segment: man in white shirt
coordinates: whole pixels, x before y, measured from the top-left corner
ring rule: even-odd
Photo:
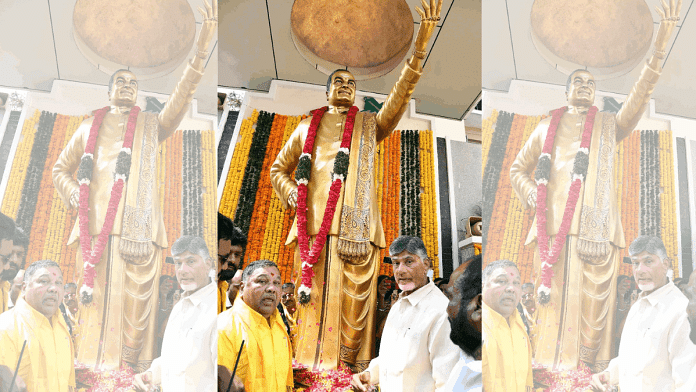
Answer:
[[[592,387],[599,392],[609,390],[609,385],[618,385],[622,391],[638,392],[683,391],[693,392],[696,387],[689,378],[696,365],[696,346],[689,341],[689,325],[685,311],[688,301],[678,288],[667,277],[667,272],[671,267],[662,239],[650,236],[640,236],[634,240],[629,249],[635,280],[642,291],[636,303],[630,308],[622,334],[618,357],[612,360],[607,371],[592,375]]]
[[[175,266],[177,279],[184,292],[180,300],[172,310],[164,333],[161,356],[155,359],[148,370],[135,376],[134,386],[137,391],[151,391],[157,385],[161,385],[164,391],[215,391],[217,387],[216,381],[217,339],[216,326],[217,290],[216,283],[211,280],[210,275],[213,263],[205,242],[202,238],[193,236],[183,236],[173,244],[171,250]]]
[[[450,338],[461,350],[459,360],[452,371],[445,387],[445,391],[460,392],[482,392],[481,340],[482,336],[482,257],[478,255],[462,263],[450,276],[450,284],[443,291],[450,301],[447,308],[451,330]]]
[[[415,237],[401,236],[392,243],[389,249],[396,281],[402,293],[399,299],[392,307],[387,318],[383,332],[379,356],[371,361],[366,371],[353,376],[352,385],[355,390],[366,391],[373,385],[379,384],[382,392],[410,392],[445,391],[445,384],[454,366],[459,359],[460,350],[449,340],[450,330],[446,309],[449,302],[445,296],[433,283],[428,281],[427,273],[431,266],[423,241]]]

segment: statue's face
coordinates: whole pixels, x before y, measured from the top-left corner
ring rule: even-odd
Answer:
[[[349,71],[339,71],[333,75],[330,89],[327,93],[327,98],[330,106],[352,106],[355,100],[356,84],[354,77]]]
[[[129,71],[118,71],[113,78],[113,83],[110,88],[109,97],[111,104],[115,106],[124,106],[131,107],[135,105],[138,91],[138,85],[136,75]]]
[[[591,73],[587,71],[576,71],[572,76],[568,91],[566,93],[568,104],[572,106],[590,106],[594,103],[595,95],[595,80]]]

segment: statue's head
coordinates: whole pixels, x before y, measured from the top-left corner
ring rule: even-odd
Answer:
[[[327,84],[327,99],[330,106],[352,106],[355,100],[356,86],[356,82],[352,73],[346,70],[335,70],[329,77]]]
[[[588,107],[594,105],[595,93],[595,89],[596,89],[594,77],[588,70],[578,69],[571,73],[568,78],[566,88],[566,95],[568,104],[572,106]]]
[[[130,71],[125,69],[122,69],[115,72],[111,77],[109,84],[109,99],[111,104],[115,106],[125,106],[130,107],[135,106],[138,90],[138,83],[135,74]]]

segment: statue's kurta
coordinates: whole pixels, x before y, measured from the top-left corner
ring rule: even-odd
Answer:
[[[158,190],[156,164],[158,145],[175,132],[191,101],[202,73],[188,64],[183,76],[164,108],[159,114],[140,112],[137,119],[133,145],[130,173],[124,188],[107,246],[97,266],[92,301],[89,305],[81,304],[80,323],[81,337],[77,357],[80,362],[105,369],[115,369],[124,361],[139,371],[146,370],[154,358],[157,321],[158,283],[161,270],[162,250],[168,246]],[[93,245],[103,226],[114,180],[116,160],[123,143],[129,113],[119,114],[107,112],[100,127],[95,150],[93,173],[90,185],[89,210],[89,229]],[[53,170],[54,185],[65,204],[70,208],[70,196],[80,187],[73,176],[80,163],[94,117],[83,121],[57,160]],[[124,257],[120,249],[126,235],[130,243],[139,243],[150,248],[149,255],[141,257]],[[78,250],[76,264],[76,277],[78,287],[82,286],[83,256]],[[68,245],[78,246],[80,240],[79,217],[68,240]]]
[[[620,219],[613,168],[616,145],[632,132],[638,122],[660,73],[646,65],[640,78],[617,114],[598,112],[594,122],[590,147],[588,175],[581,189],[565,245],[554,268],[550,303],[537,306],[536,335],[533,343],[537,363],[564,369],[575,369],[581,360],[600,370],[605,369],[611,357],[612,333],[620,250],[626,246]],[[560,227],[569,192],[574,159],[579,148],[586,115],[565,112],[558,127],[551,156],[551,172],[548,184],[547,209],[547,230],[550,248]],[[541,121],[519,153],[510,170],[511,184],[525,209],[529,207],[527,199],[536,188],[532,175],[542,150],[550,122],[548,118]],[[535,218],[525,244],[535,243],[534,268],[537,288],[540,283],[539,274],[541,270]]]
[[[347,177],[339,198],[327,241],[317,263],[313,267],[315,274],[312,283],[311,301],[305,305],[299,305],[296,313],[298,342],[295,359],[308,366],[332,369],[337,367],[339,359],[362,370],[369,364],[374,336],[374,316],[377,292],[376,285],[380,264],[380,249],[387,246],[377,202],[374,153],[377,144],[387,137],[396,126],[406,108],[411,95],[420,76],[420,72],[414,70],[406,63],[399,80],[378,114],[357,113],[350,151],[350,161]],[[310,246],[319,231],[329,193],[334,160],[339,149],[347,115],[328,111],[323,116],[316,136],[307,195],[307,232],[310,237]],[[288,197],[297,186],[290,176],[297,165],[307,136],[311,117],[301,122],[279,154],[271,169],[271,179],[274,189],[286,208]],[[339,238],[346,230],[341,228],[341,221],[346,219],[347,208],[351,210],[350,218],[359,225],[358,232],[364,229],[364,240],[370,242],[367,257],[346,261],[339,256]],[[297,243],[297,221],[296,218],[285,244]],[[299,285],[301,262],[297,245],[294,266]]]

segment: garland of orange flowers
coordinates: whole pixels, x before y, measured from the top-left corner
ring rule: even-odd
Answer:
[[[67,124],[65,116],[61,115],[56,115],[53,125],[51,137],[46,154],[46,158],[44,163],[39,187],[36,207],[34,211],[33,220],[29,234],[31,246],[27,250],[27,260],[39,260],[43,258],[44,248],[47,242],[49,225],[50,220],[46,219],[50,214],[54,192],[52,178],[52,168],[61,150]]]
[[[40,242],[43,246],[39,254],[40,259],[44,259],[57,260],[57,249],[60,243],[61,238],[59,238],[58,231],[62,232],[57,221],[53,219],[59,211],[64,209],[56,191],[50,189],[52,184],[52,176],[47,176],[48,173],[52,173],[53,164],[57,159],[64,144],[65,136],[67,132],[71,117],[59,114],[54,126],[51,143],[46,164],[44,168],[44,177],[42,181],[42,191],[45,184],[49,190],[45,196],[46,203],[42,217],[43,223],[46,228],[43,242]],[[35,213],[35,224],[38,217]],[[49,179],[49,183],[43,182]]]
[[[267,144],[255,197],[254,207],[247,236],[248,240],[246,251],[247,260],[258,260],[262,252],[265,237],[266,221],[269,214],[269,209],[271,202],[271,198],[274,193],[270,180],[270,168],[279,152],[281,147],[279,141],[281,141],[283,136],[286,120],[281,116],[276,114],[273,118]]]
[[[269,196],[267,217],[262,223],[261,234],[263,235],[259,258],[264,259],[274,258],[277,254],[278,247],[275,241],[279,231],[282,230],[280,219],[282,215],[279,209],[281,204],[279,199],[272,188],[268,190]],[[286,116],[276,114],[272,128],[271,135],[269,139],[269,145],[266,152],[266,158],[271,157],[279,152],[281,147],[284,143],[287,129],[287,124],[293,120]]]
[[[260,251],[260,259],[276,260],[276,263],[279,267],[283,281],[289,280],[290,269],[288,261],[280,258],[280,250],[284,240],[281,236],[283,228],[283,212],[282,203],[273,190],[269,188],[270,201],[267,218],[263,224],[263,244]],[[274,135],[273,130],[266,153],[266,157],[275,157],[286,142],[294,129],[292,126],[295,122],[295,118],[276,114],[273,126],[280,137]],[[262,173],[262,177],[266,174]]]

